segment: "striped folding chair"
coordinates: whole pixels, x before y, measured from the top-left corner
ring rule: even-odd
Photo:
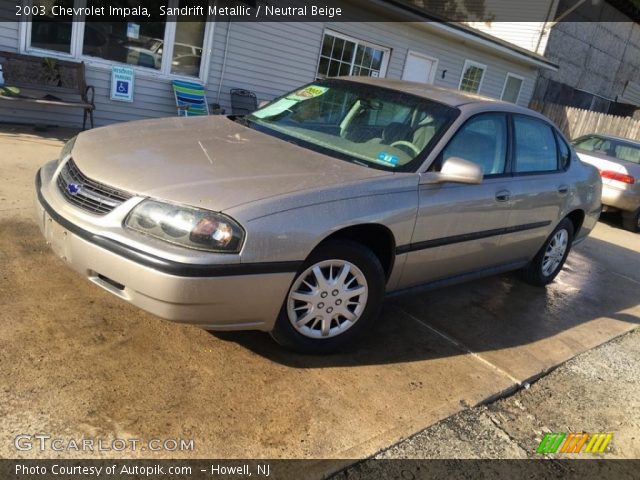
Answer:
[[[194,116],[209,115],[209,108],[204,88],[203,86],[197,83],[180,80],[172,80],[172,86],[175,97],[177,108],[177,112],[179,116]]]

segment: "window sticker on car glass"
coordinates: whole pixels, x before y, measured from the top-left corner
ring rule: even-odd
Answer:
[[[380,152],[377,157],[380,161],[387,163],[391,165],[396,166],[398,163],[399,159],[397,156],[390,154],[386,152]]]
[[[266,119],[283,113],[299,103],[319,96],[325,93],[329,89],[326,87],[315,85],[311,85],[295,92],[253,113],[253,116],[260,119]]]
[[[301,101],[306,100],[317,97],[325,93],[329,89],[326,87],[315,85],[310,85],[286,97],[289,100],[294,100]]]
[[[285,98],[286,99],[281,99],[252,113],[251,116],[259,119],[267,119],[271,117],[274,117],[286,111],[299,102],[294,100],[290,100]]]

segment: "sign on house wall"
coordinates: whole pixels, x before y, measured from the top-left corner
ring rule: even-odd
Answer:
[[[134,72],[133,68],[121,66],[112,66],[111,85],[111,92],[110,99],[112,100],[128,102],[133,102],[134,78]]]

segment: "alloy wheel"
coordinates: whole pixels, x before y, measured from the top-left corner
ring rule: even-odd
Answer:
[[[561,229],[556,232],[548,245],[543,258],[542,265],[542,274],[548,277],[552,275],[557,269],[562,262],[567,249],[569,236],[567,230]]]
[[[367,304],[368,292],[368,287],[366,279],[362,271],[355,265],[345,260],[333,259],[319,262],[311,266],[298,276],[291,289],[287,298],[287,310],[288,318],[295,330],[306,337],[324,339],[331,338],[341,334],[354,325],[361,316]]]

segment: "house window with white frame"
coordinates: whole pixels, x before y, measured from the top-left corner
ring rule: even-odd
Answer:
[[[324,33],[317,73],[317,78],[322,78],[348,75],[381,77],[385,76],[389,58],[390,49],[365,42],[331,31],[327,31]]]
[[[463,69],[458,90],[474,93],[478,93],[480,90],[486,70],[486,65],[468,60],[466,60]]]
[[[205,78],[204,70],[206,45],[210,27],[204,15],[190,18],[181,17],[180,21],[145,22],[139,23],[123,21],[108,22],[100,21],[100,17],[48,17],[34,16],[23,28],[23,50],[27,53],[61,57],[105,63],[122,63],[168,75],[172,75]],[[45,0],[46,3],[78,8],[83,7],[102,6],[103,0]],[[188,6],[188,0],[168,0],[168,7],[179,7]],[[111,0],[110,5],[118,7],[131,6],[129,0]]]
[[[520,93],[524,82],[524,78],[518,75],[511,73],[507,73],[501,96],[501,99],[513,103],[517,103],[519,99]]]

